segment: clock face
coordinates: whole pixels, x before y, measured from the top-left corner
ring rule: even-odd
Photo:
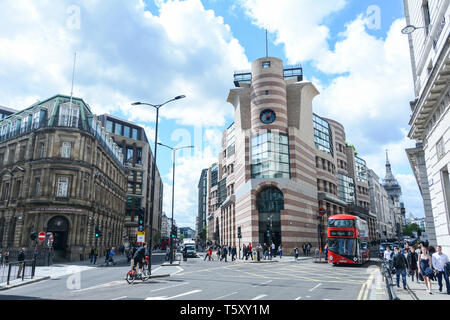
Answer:
[[[274,111],[270,109],[265,109],[267,110],[262,111],[260,116],[260,120],[265,124],[270,124],[274,122],[276,118],[276,115]]]

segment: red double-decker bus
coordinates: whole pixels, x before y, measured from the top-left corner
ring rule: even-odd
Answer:
[[[369,260],[369,251],[368,244],[369,240],[368,235],[368,227],[367,222],[355,216],[351,215],[342,214],[338,215],[330,216],[328,220],[328,227],[327,231],[328,243],[328,248],[329,252],[328,257],[330,263],[337,264],[363,264]]]
[[[167,237],[162,237],[161,239],[160,246],[162,250],[166,250],[167,247],[169,247],[169,238]]]

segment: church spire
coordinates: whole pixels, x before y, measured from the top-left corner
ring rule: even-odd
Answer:
[[[392,172],[391,166],[389,162],[388,155],[388,151],[386,148],[386,173],[384,181],[384,185],[387,186],[394,186],[398,185],[398,183],[394,176]]]

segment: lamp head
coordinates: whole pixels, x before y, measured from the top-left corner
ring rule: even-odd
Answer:
[[[186,97],[185,95],[181,95],[176,97],[173,99],[176,100],[182,99]]]
[[[132,103],[133,106],[137,105],[141,105],[143,103],[139,102]]]
[[[411,25],[408,25],[402,29],[401,32],[404,34],[409,34],[413,32],[417,29],[415,26]]]

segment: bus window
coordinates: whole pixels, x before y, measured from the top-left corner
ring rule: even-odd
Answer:
[[[328,242],[329,248],[330,251],[337,254],[345,256],[355,256],[357,251],[356,240],[357,239],[343,238],[329,238]]]
[[[328,227],[355,227],[355,220],[345,219],[335,219],[333,220],[329,220],[328,225]]]
[[[361,250],[365,251],[366,250],[368,249],[368,243],[366,242],[362,242],[361,245]]]

